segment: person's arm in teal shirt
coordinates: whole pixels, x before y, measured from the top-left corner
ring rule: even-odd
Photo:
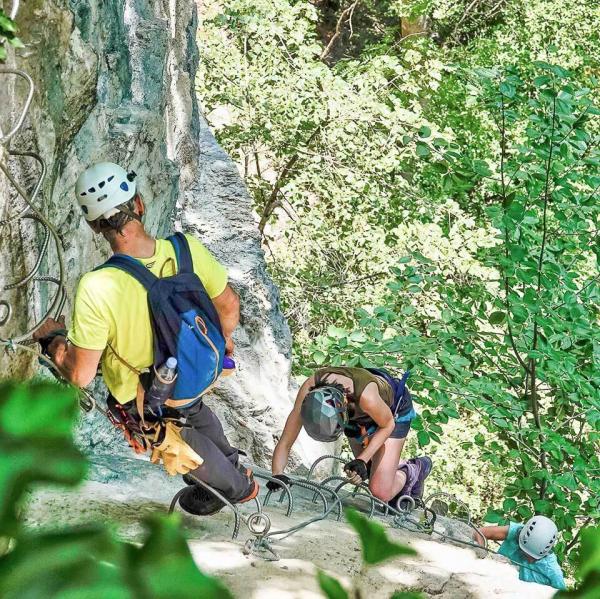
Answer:
[[[481,534],[487,540],[500,541],[504,541],[507,537],[509,530],[509,525],[503,526],[488,526],[478,529],[480,534],[474,533],[473,538],[477,543],[483,546],[484,544],[482,541]]]

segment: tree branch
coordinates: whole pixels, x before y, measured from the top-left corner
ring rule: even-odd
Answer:
[[[356,0],[342,12],[337,22],[334,34],[329,41],[326,47],[319,58],[323,61],[330,54],[335,44],[341,35],[342,34],[342,30],[346,22],[348,22],[352,32],[352,17],[359,0]]]
[[[554,146],[554,136],[556,113],[556,95],[554,95],[553,102],[552,123],[550,135],[550,145],[546,167],[546,178],[543,205],[542,238],[538,263],[537,290],[538,298],[541,290],[542,271],[547,236],[547,212],[549,201],[550,172],[551,168]],[[536,382],[536,358],[530,358],[530,369],[531,373],[530,390],[531,406],[536,427],[541,433],[542,429]],[[534,320],[532,346],[532,350],[536,350],[539,336],[539,327],[537,315]],[[542,448],[540,451],[540,463],[543,468],[547,470],[546,453]],[[546,480],[541,482],[539,495],[540,499],[544,499],[546,490]]]
[[[581,531],[592,521],[592,517],[590,515],[579,529],[571,541],[567,544],[565,548],[566,552],[570,551],[575,545],[577,542],[579,538]]]
[[[504,96],[501,94],[501,121],[500,125],[501,139],[500,173],[501,179],[501,193],[503,209],[505,216],[508,208],[507,187],[505,176],[506,146],[506,132],[505,113]],[[510,285],[508,277],[503,268],[502,274],[504,283],[506,314],[506,318],[509,340],[515,356],[520,365],[524,368],[525,372],[529,373],[529,368],[519,353],[514,336],[510,319]],[[505,222],[504,231],[505,259],[509,260],[509,231]]]
[[[259,224],[259,229],[261,236],[263,236],[266,225],[274,210],[281,205],[278,197],[281,189],[285,183],[285,179],[293,168],[300,157],[299,151],[296,151],[288,160],[278,176],[269,198],[263,208],[263,212]],[[326,123],[324,122],[317,126],[305,142],[300,145],[309,146],[315,138],[322,130]]]

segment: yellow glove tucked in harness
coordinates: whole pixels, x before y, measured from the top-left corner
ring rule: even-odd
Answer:
[[[203,464],[203,459],[183,440],[180,427],[171,422],[167,422],[156,426],[156,434],[152,446],[151,463],[160,463],[161,460],[168,474],[172,476],[179,474],[185,474],[197,468]]]

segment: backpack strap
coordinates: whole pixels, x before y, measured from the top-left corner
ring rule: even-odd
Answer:
[[[193,261],[188,241],[184,234],[179,232],[167,238],[173,246],[177,259],[178,273],[194,273],[193,265]]]
[[[96,270],[110,267],[114,267],[127,273],[136,279],[148,291],[157,279],[157,277],[153,274],[135,258],[122,254],[115,254],[103,264],[95,269]]]

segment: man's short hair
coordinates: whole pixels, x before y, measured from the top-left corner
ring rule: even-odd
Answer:
[[[118,234],[122,234],[124,227],[130,222],[137,219],[130,215],[135,211],[135,200],[138,195],[137,195],[127,202],[116,207],[120,211],[107,219],[103,217],[90,222],[89,224],[96,233],[108,234],[110,236],[114,236]]]

